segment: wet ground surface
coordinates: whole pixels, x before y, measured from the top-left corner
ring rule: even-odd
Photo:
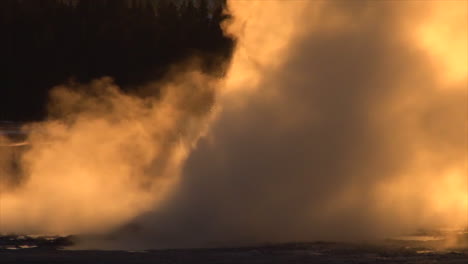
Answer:
[[[367,243],[352,244],[348,243],[333,243],[325,242],[299,243],[237,248],[209,249],[150,250],[146,251],[125,251],[69,250],[63,249],[72,243],[73,237],[62,238],[56,237],[26,237],[22,236],[14,238],[10,236],[0,238],[0,263],[170,263],[174,264],[183,263],[299,263],[363,263],[431,263],[464,264],[468,263],[468,248],[455,247],[433,250],[436,245],[434,241],[417,242],[389,240],[371,244]]]

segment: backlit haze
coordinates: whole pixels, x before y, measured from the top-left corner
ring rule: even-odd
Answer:
[[[419,229],[462,228],[467,224],[468,92],[468,1],[239,1],[231,0],[227,7],[234,18],[223,25],[225,33],[238,40],[227,75],[221,80],[201,74],[195,62],[175,66],[165,81],[142,87],[146,95],[162,87],[160,96],[142,98],[122,93],[108,76],[88,84],[68,84],[54,88],[50,96],[49,117],[46,121],[25,125],[30,145],[19,157],[20,170],[11,168],[12,148],[0,148],[1,190],[0,225],[2,233],[55,234],[100,234],[114,232],[119,239],[111,242],[90,243],[92,247],[191,247],[296,241],[377,239],[409,233]],[[139,227],[134,230],[123,228],[129,224]]]

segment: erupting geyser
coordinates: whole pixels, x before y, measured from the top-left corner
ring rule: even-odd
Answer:
[[[143,99],[123,94],[106,78],[90,83],[91,92],[81,92],[65,87],[56,88],[52,94],[50,121],[29,125],[31,146],[21,157],[23,181],[14,188],[3,185],[0,220],[4,232],[88,233],[110,231],[131,222],[139,226],[138,230],[117,232],[121,240],[112,241],[111,247],[188,247],[329,239],[333,240],[378,238],[406,233],[420,228],[463,227],[467,221],[467,68],[468,5],[466,1],[233,1],[228,4],[234,19],[224,24],[225,32],[238,40],[228,73],[223,80],[214,80],[194,71],[174,74],[164,85],[163,94],[159,99]]]

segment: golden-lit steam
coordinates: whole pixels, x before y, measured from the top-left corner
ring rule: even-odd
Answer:
[[[161,91],[160,99],[150,98],[145,99],[121,93],[109,77],[94,81],[88,86],[71,87],[61,86],[52,91],[50,107],[50,120],[28,125],[30,146],[21,157],[22,175],[5,175],[8,164],[3,164],[3,178],[24,177],[16,188],[2,181],[1,211],[0,218],[2,233],[16,232],[25,233],[66,234],[97,232],[106,232],[128,221],[150,208],[155,208],[177,181],[181,165],[203,131],[210,114],[214,91],[213,81],[199,72],[181,74],[168,83],[151,85],[145,90]],[[4,148],[1,155],[7,155]]]
[[[389,208],[400,216],[403,222],[415,223],[426,228],[442,227],[463,228],[468,224],[467,214],[468,206],[468,141],[468,1],[452,1],[429,1],[422,3],[408,1],[402,30],[408,36],[409,44],[427,55],[427,62],[432,69],[432,79],[426,82],[418,82],[418,77],[410,77],[400,82],[402,90],[387,106],[386,114],[391,113],[393,121],[399,121],[400,127],[394,127],[405,131],[407,139],[414,151],[408,166],[405,171],[381,183],[376,190],[376,197],[380,202],[381,214]],[[414,71],[411,75],[416,76],[421,72]]]
[[[376,219],[384,219],[393,213],[401,220],[397,223],[379,222],[394,226],[396,230],[409,232],[419,227],[432,228],[440,227],[463,228],[467,223],[468,197],[467,191],[468,163],[467,139],[468,135],[467,97],[468,89],[468,1],[437,1],[390,3],[379,3],[365,1],[352,3],[341,1],[326,4],[320,1],[312,3],[285,3],[281,1],[261,2],[261,7],[251,3],[231,1],[231,9],[238,21],[230,29],[232,34],[239,37],[241,45],[236,54],[231,74],[235,76],[249,77],[256,73],[255,77],[233,86],[239,90],[252,86],[260,91],[253,95],[265,99],[275,88],[264,85],[278,78],[268,75],[277,68],[286,67],[282,65],[294,52],[295,45],[307,34],[314,42],[314,35],[318,38],[351,34],[367,34],[365,27],[370,23],[380,23],[378,13],[382,8],[389,7],[387,11],[398,18],[385,34],[391,34],[398,41],[427,56],[420,56],[421,63],[430,63],[432,70],[432,80],[422,83],[416,68],[413,72],[392,76],[397,79],[397,86],[393,87],[388,99],[381,99],[380,105],[369,106],[369,122],[374,122],[376,127],[383,130],[380,140],[394,141],[412,145],[395,146],[405,156],[409,155],[402,170],[385,177],[370,186],[346,186],[338,198],[329,197],[327,208],[320,217],[333,218],[336,211],[367,206]],[[363,188],[372,188],[372,201],[362,202]],[[308,76],[300,76],[314,82],[314,71]],[[243,65],[252,61],[256,62],[255,69]],[[280,98],[276,103],[290,103],[287,98]],[[279,116],[285,119],[294,119],[294,116],[284,116],[278,111]],[[245,51],[244,46],[247,51],[244,59],[239,58]],[[403,58],[410,64],[415,59]],[[341,73],[336,71],[336,78],[340,78]],[[253,19],[251,13],[260,14]],[[281,91],[289,87],[278,87]],[[310,118],[314,118],[314,113],[310,112]],[[370,80],[376,76],[367,76]],[[249,22],[242,23],[243,19]],[[289,94],[285,92],[281,96]]]
[[[382,57],[394,56],[409,64],[418,63],[431,65],[430,80],[421,80],[420,68],[407,68],[407,73],[395,72],[393,76],[368,76],[369,81],[375,78],[394,78],[385,98],[368,106],[369,116],[367,121],[380,131],[379,140],[392,141],[398,145],[390,147],[408,159],[400,162],[403,168],[372,183],[359,185],[345,185],[344,189],[326,202],[328,208],[309,220],[314,225],[314,217],[332,219],[341,216],[340,210],[354,208],[367,207],[369,217],[382,224],[381,228],[409,232],[418,228],[452,227],[461,228],[467,225],[468,196],[467,192],[468,156],[467,144],[468,130],[467,102],[468,84],[468,1],[405,1],[398,3],[363,1],[348,2],[344,1],[289,1],[230,1],[230,8],[236,20],[226,28],[228,33],[238,38],[239,43],[227,81],[227,91],[232,92],[224,103],[225,111],[240,111],[239,115],[249,115],[236,107],[240,101],[265,103],[277,113],[277,126],[297,126],[294,120],[299,118],[295,114],[306,115],[312,120],[317,118],[313,106],[305,106],[312,112],[283,113],[280,108],[276,109],[271,104],[290,104],[295,102],[287,97],[289,87],[274,87],[281,77],[273,76],[276,70],[285,71],[294,76],[302,74],[299,78],[313,86],[316,78],[312,70],[309,75],[290,71],[285,65],[290,57],[305,55],[310,51],[304,46],[298,55],[295,49],[304,38],[317,39],[353,34],[358,38],[379,33],[388,34],[388,42],[379,45],[408,45],[412,51],[423,55],[413,58],[398,54],[375,54]],[[394,20],[387,28],[388,32],[372,32],[372,23],[378,24],[392,15]],[[373,201],[363,202],[361,198],[369,191]],[[234,96],[235,92],[241,94],[247,89],[254,91],[242,97]],[[390,223],[384,218],[401,220],[397,223]],[[329,89],[326,82],[324,87],[312,87],[309,89]],[[340,78],[343,73],[336,70],[334,78]],[[339,65],[347,62],[336,60],[334,64]],[[389,65],[382,70],[392,70]],[[368,58],[361,58],[364,65]],[[271,99],[274,94],[281,98]],[[387,149],[375,149],[380,152]],[[311,60],[318,59],[310,56]]]
[[[353,239],[382,237],[411,232],[419,228],[462,227],[467,223],[467,52],[467,1],[232,1],[228,3],[234,19],[224,25],[225,32],[237,39],[237,45],[230,68],[223,82],[217,83],[199,74],[184,75],[171,85],[165,85],[160,99],[141,99],[120,93],[107,78],[91,84],[91,92],[81,93],[65,87],[54,89],[50,121],[31,125],[31,147],[22,158],[25,180],[18,186],[2,194],[2,231],[52,232],[69,233],[109,230],[134,218],[142,227],[142,234],[128,234],[120,246],[164,247],[205,246],[215,243],[236,244],[324,239]],[[215,86],[219,87],[220,99],[215,102]],[[205,131],[208,136],[193,148]],[[218,111],[214,121],[213,103]]]
[[[468,1],[449,0],[447,1],[430,1],[432,2],[425,11],[420,24],[412,27],[415,32],[414,37],[414,41],[430,54],[432,60],[444,81],[449,83],[454,83],[466,81],[468,70],[468,37],[467,33],[468,23]]]
[[[240,93],[252,92],[259,88],[259,83],[263,77],[262,72],[274,69],[283,63],[291,40],[301,32],[297,27],[303,12],[302,8],[284,9],[284,4],[278,1],[239,1],[237,2],[230,2],[229,9],[235,16],[235,20],[231,20],[224,24],[224,29],[227,35],[232,37],[237,40],[236,48],[226,80],[225,86],[222,92],[232,101],[239,96]],[[306,2],[297,2],[296,7],[307,6]],[[276,19],[279,17],[283,19]]]
[[[182,180],[172,200],[162,209],[141,218],[139,223],[152,227],[145,231],[158,239],[145,238],[147,243],[157,247],[201,246],[214,243],[237,244],[324,239],[354,239],[384,237],[408,233],[420,228],[465,227],[467,219],[466,138],[467,133],[466,66],[466,1],[420,1],[233,1],[228,2],[234,19],[224,26],[227,33],[236,37],[238,43],[218,107],[223,109],[209,131],[209,140],[203,140],[188,160]]]

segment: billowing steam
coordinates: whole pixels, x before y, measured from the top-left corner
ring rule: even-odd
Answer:
[[[412,232],[419,228],[462,227],[466,224],[467,196],[466,192],[467,80],[466,70],[467,24],[466,2],[405,1],[230,1],[230,7],[235,19],[226,29],[238,39],[237,50],[220,100],[223,110],[207,137],[202,140],[185,165],[182,180],[170,199],[163,207],[136,220],[143,230],[123,237],[121,241],[133,241],[127,244],[156,247],[178,247],[207,246],[328,239],[332,240],[377,238]]]
[[[109,78],[98,79],[85,87],[78,85],[58,87],[52,91],[50,106],[50,120],[28,125],[30,147],[26,149],[18,161],[20,169],[11,169],[11,157],[3,166],[3,179],[16,179],[16,181],[2,181],[1,212],[1,232],[65,234],[106,232],[130,220],[148,209],[157,207],[168,191],[178,180],[181,166],[191,149],[202,134],[211,115],[215,94],[215,81],[197,72],[188,72],[172,78],[166,82],[145,87],[145,93],[161,95],[144,99],[134,96],[122,94]],[[2,155],[7,156],[13,150],[3,148]]]
[[[201,75],[184,75],[180,82],[166,87],[160,100],[142,100],[118,93],[107,80],[96,81],[91,93],[79,93],[61,87],[54,92],[52,105],[53,121],[32,125],[31,147],[23,157],[25,184],[3,195],[1,217],[3,229],[59,232],[87,232],[111,228],[131,221],[137,229],[122,229],[114,235],[113,247],[182,247],[228,245],[325,239],[353,239],[376,238],[413,231],[418,228],[461,227],[467,223],[467,70],[467,1],[236,1],[228,5],[235,19],[225,26],[227,32],[239,40],[230,69],[223,83],[211,83]],[[217,105],[217,116],[211,110],[212,104]],[[205,134],[191,153],[192,147]]]

